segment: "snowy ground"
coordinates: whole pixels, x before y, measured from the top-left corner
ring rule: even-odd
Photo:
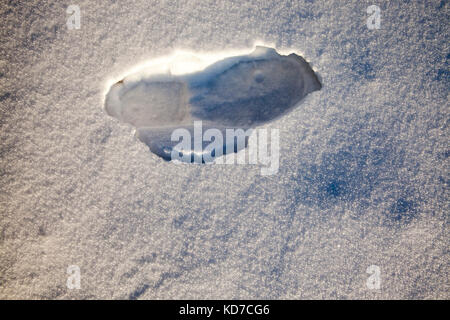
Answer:
[[[253,298],[408,299],[449,298],[449,145],[449,1],[219,1],[3,1],[0,6],[0,298],[69,299]],[[277,175],[263,177],[255,165],[218,166],[178,165],[159,159],[134,137],[133,128],[107,115],[103,109],[107,85],[140,63],[181,49],[206,52],[251,49],[257,40],[281,50],[294,50],[305,58],[320,75],[323,89],[307,96],[294,111],[266,126],[280,129],[280,169]],[[68,31],[66,8],[73,3],[81,8],[81,29]],[[374,3],[381,8],[381,29],[368,30],[366,8]],[[366,285],[368,266],[379,266],[382,288],[371,291]],[[81,289],[67,289],[68,265],[81,267]]]

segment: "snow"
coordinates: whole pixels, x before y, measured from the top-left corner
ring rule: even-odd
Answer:
[[[133,125],[137,130],[137,138],[148,145],[151,151],[167,160],[183,159],[189,162],[196,159],[201,163],[207,159],[218,158],[219,154],[239,151],[246,147],[245,136],[241,138],[242,143],[235,143],[233,133],[238,129],[244,136],[244,131],[273,120],[288,112],[297,105],[307,94],[320,89],[321,85],[313,71],[304,59],[294,54],[287,56],[279,55],[273,48],[258,46],[250,53],[245,55],[222,58],[207,65],[201,56],[192,55],[180,57],[177,53],[173,58],[157,59],[162,62],[149,62],[147,67],[135,74],[130,75],[112,85],[105,98],[105,112],[123,122]],[[204,132],[208,136],[206,144],[203,138],[203,119],[209,129]],[[185,73],[172,74],[174,70],[186,70]]]
[[[0,6],[0,99],[1,103],[0,132],[0,297],[4,299],[180,298],[381,299],[449,299],[448,272],[448,93],[448,33],[449,7],[446,1],[385,2],[345,1],[136,1],[132,4],[115,1],[43,1],[4,1]],[[175,165],[156,156],[134,136],[134,129],[105,113],[104,100],[110,85],[147,61],[176,52],[247,52],[259,41],[282,53],[292,51],[304,57],[320,77],[323,89],[307,96],[295,110],[265,126],[280,129],[280,160],[278,174],[262,177],[258,167],[249,165],[221,166]],[[367,29],[367,7],[374,4],[381,8],[381,29]],[[80,29],[67,29],[67,6],[77,4],[81,11]],[[380,266],[381,288],[373,291],[366,287],[368,266]],[[81,290],[66,288],[68,266],[80,266]]]

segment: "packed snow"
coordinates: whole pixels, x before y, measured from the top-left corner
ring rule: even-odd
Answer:
[[[223,139],[227,130],[247,130],[274,119],[286,113],[295,106],[309,93],[320,89],[321,85],[316,75],[304,59],[292,53],[288,56],[281,56],[272,48],[257,46],[253,52],[247,55],[230,57],[221,59],[202,69],[204,59],[193,54],[180,57],[178,53],[171,59],[157,59],[167,61],[165,66],[160,62],[149,62],[146,67],[137,74],[133,74],[112,85],[105,99],[105,110],[110,115],[137,128],[137,137],[149,146],[150,150],[165,159],[172,160],[179,153],[183,154],[180,159],[190,163],[195,157],[195,153],[199,154],[199,162],[205,162],[205,158],[213,159],[225,153],[243,150],[245,143],[243,139],[241,143],[234,143],[235,138],[228,142]],[[202,134],[204,125],[207,129],[205,135],[214,130],[219,131],[205,142]],[[197,131],[200,135],[200,150],[194,150]],[[187,131],[177,140],[173,135],[181,130]],[[178,75],[172,75],[172,70],[190,70]],[[200,131],[196,130],[196,124],[201,125]],[[164,69],[163,73],[157,72]]]
[[[449,208],[449,87],[449,1],[342,1],[332,0],[258,1],[254,0],[174,1],[170,0],[134,1],[3,1],[0,5],[0,158],[0,298],[5,299],[216,299],[449,299]],[[279,173],[263,177],[256,165],[178,165],[162,160],[135,136],[135,128],[107,114],[103,105],[111,85],[147,62],[177,52],[250,52],[256,43],[263,43],[280,53],[293,52],[303,57],[320,77],[322,89],[306,96],[293,111],[264,124],[267,129],[280,129]],[[373,4],[380,8],[379,29],[376,22],[367,9]],[[68,5],[79,6],[79,26],[71,20],[77,11]],[[79,286],[70,282],[79,270]],[[181,74],[188,64],[177,64]]]

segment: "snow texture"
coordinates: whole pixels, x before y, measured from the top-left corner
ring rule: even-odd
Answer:
[[[308,94],[321,88],[319,80],[305,60],[297,55],[281,56],[272,48],[257,46],[251,54],[240,56],[233,56],[220,60],[196,72],[187,72],[180,75],[173,75],[173,67],[184,65],[194,66],[194,61],[202,59],[194,55],[169,59],[164,73],[152,72],[153,66],[127,77],[112,85],[106,97],[105,109],[108,114],[124,122],[137,127],[137,137],[149,146],[150,150],[164,159],[172,160],[172,153],[182,154],[182,158],[192,163],[197,155],[200,163],[207,157],[212,159],[228,152],[237,152],[246,146],[243,142],[241,146],[233,141],[227,146],[226,140],[216,146],[216,142],[203,141],[201,150],[194,150],[194,121],[202,121],[202,127],[219,131],[221,137],[226,137],[226,129],[247,130],[272,120],[286,113]],[[190,134],[189,147],[181,151],[180,146],[187,142],[172,139],[173,132],[181,128]]]
[[[258,0],[152,1],[4,1],[0,5],[0,216],[0,297],[4,299],[119,299],[206,298],[335,299],[449,299],[449,103],[449,1],[346,1],[328,0],[262,1]],[[277,175],[261,177],[258,166],[174,165],[153,154],[134,135],[134,128],[108,115],[103,108],[109,87],[138,65],[182,49],[193,52],[250,51],[257,42],[276,48],[277,52],[293,51],[306,59],[321,78],[322,90],[306,96],[297,109],[263,126],[280,129],[280,167]],[[366,286],[367,268],[373,264],[380,267],[381,288],[373,291]],[[68,30],[66,8],[75,3],[81,10],[80,29]],[[381,9],[380,29],[367,29],[367,7],[376,3]],[[66,288],[69,265],[79,265],[81,272],[81,289]]]

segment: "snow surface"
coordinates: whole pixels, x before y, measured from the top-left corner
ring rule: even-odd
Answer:
[[[226,130],[242,130],[253,129],[257,126],[275,119],[290,111],[308,94],[321,88],[321,84],[311,68],[305,60],[294,53],[287,56],[279,55],[274,48],[257,46],[253,51],[245,55],[220,58],[208,65],[202,61],[202,57],[194,54],[180,56],[176,54],[172,58],[158,59],[167,61],[165,67],[162,62],[150,62],[150,66],[122,79],[111,86],[105,98],[105,112],[123,122],[133,125],[137,130],[137,138],[147,144],[152,152],[167,160],[175,160],[172,155],[176,157],[183,153],[182,158],[189,162],[195,158],[200,162],[211,159],[211,153],[216,158],[223,153],[239,151],[245,147],[243,136],[241,146],[234,143],[234,137],[228,143],[222,140],[226,135]],[[220,144],[216,136],[206,141],[199,141],[200,150],[195,150],[195,136],[203,140],[202,134],[195,134],[195,121],[214,130],[220,137]],[[187,135],[179,141],[173,137],[181,128]],[[176,71],[187,69],[185,73],[173,74],[172,69]]]
[[[2,1],[0,8],[0,156],[0,298],[71,299],[252,298],[449,299],[448,211],[449,173],[449,92],[448,1],[243,1],[42,1]],[[256,166],[177,166],[154,155],[133,135],[133,128],[107,115],[103,108],[107,86],[138,65],[180,49],[195,52],[249,50],[258,40],[280,51],[291,50],[302,55],[320,76],[323,87],[317,94],[308,95],[297,109],[266,126],[280,129],[280,169],[277,175],[263,177]],[[68,30],[66,8],[73,3],[81,7],[81,29]],[[366,7],[374,4],[381,8],[381,30],[368,30]],[[368,266],[377,264],[381,271],[381,290],[369,290],[366,285]],[[68,265],[78,265],[81,270],[81,290],[66,288]]]

